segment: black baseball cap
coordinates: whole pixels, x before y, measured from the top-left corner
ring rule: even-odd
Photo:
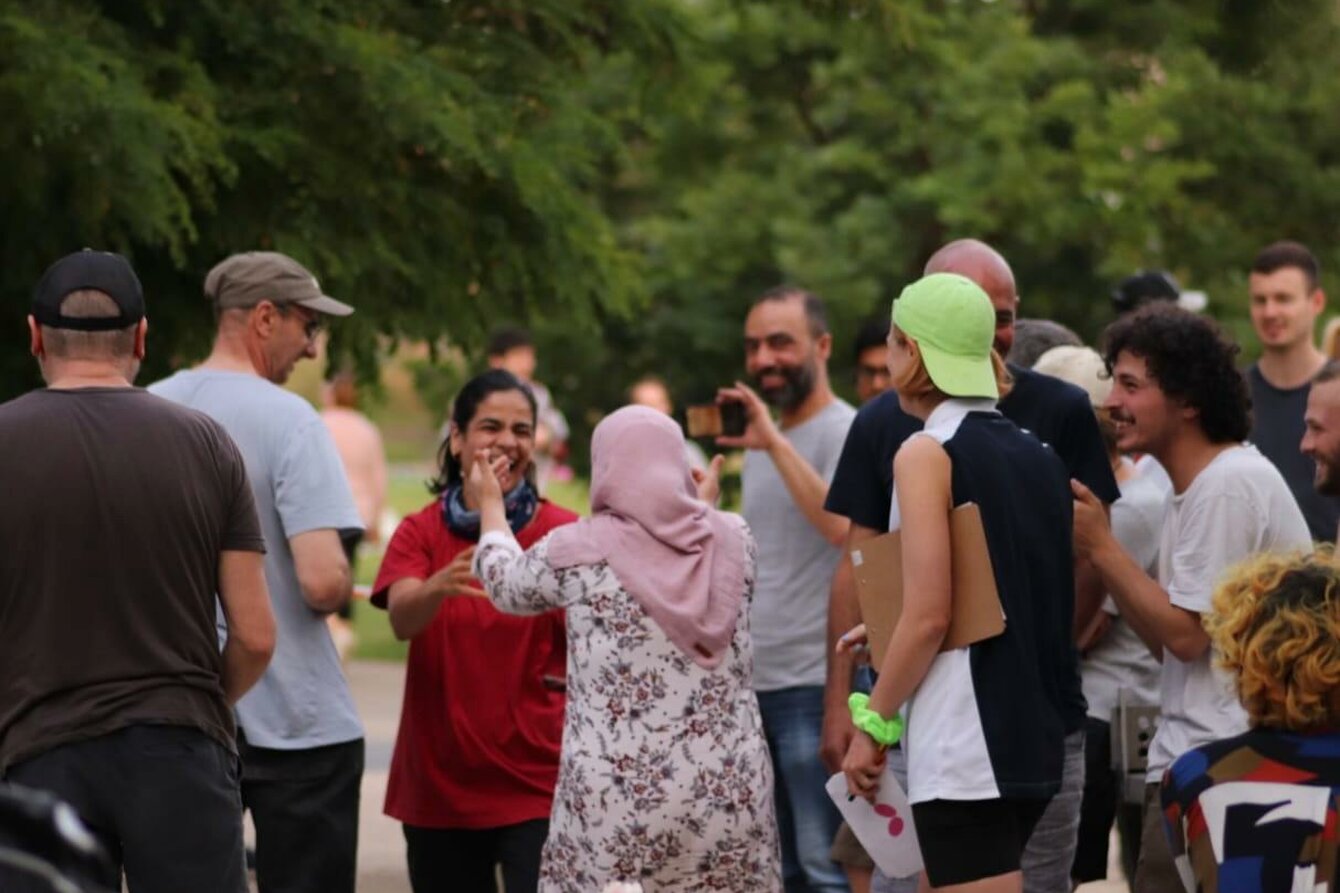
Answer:
[[[1141,270],[1121,280],[1110,296],[1117,313],[1130,312],[1148,303],[1160,301],[1178,302],[1181,295],[1180,286],[1170,273],[1160,270]]]
[[[33,293],[31,312],[37,323],[52,328],[85,331],[107,331],[126,328],[139,322],[146,315],[141,283],[126,258],[119,254],[85,249],[62,257],[49,267],[38,282]],[[111,297],[120,310],[119,315],[110,317],[66,317],[60,311],[61,304],[70,293],[84,289],[97,290]]]

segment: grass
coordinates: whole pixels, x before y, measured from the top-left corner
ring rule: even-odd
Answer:
[[[408,643],[399,641],[394,637],[386,612],[374,607],[367,600],[357,599],[353,605],[352,625],[358,640],[353,655],[359,659],[403,661],[407,655]],[[388,505],[397,517],[403,517],[422,508],[432,498],[423,485],[432,473],[431,467],[424,465],[393,466],[388,485]],[[554,481],[547,486],[547,495],[554,503],[583,514],[588,510],[588,488],[585,480],[575,479],[571,481]],[[360,551],[355,572],[355,582],[368,586],[372,584],[381,561],[381,547],[364,547]]]

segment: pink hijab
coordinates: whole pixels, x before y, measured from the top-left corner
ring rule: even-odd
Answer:
[[[591,517],[557,529],[550,537],[547,562],[556,568],[607,561],[621,584],[678,647],[697,663],[710,670],[721,662],[734,634],[745,584],[746,532],[741,518],[713,509],[698,498],[686,456],[683,436],[678,424],[660,412],[641,406],[629,406],[612,413],[596,427],[592,441]]]

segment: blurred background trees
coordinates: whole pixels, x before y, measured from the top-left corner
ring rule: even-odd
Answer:
[[[332,347],[372,368],[384,336],[446,344],[472,365],[489,327],[505,322],[530,324],[540,339],[541,373],[574,423],[574,447],[639,373],[661,374],[684,404],[741,373],[740,324],[752,295],[782,281],[805,285],[828,298],[836,331],[835,378],[845,387],[851,335],[860,320],[883,312],[940,242],[969,234],[995,243],[1016,267],[1025,315],[1056,318],[1093,338],[1109,317],[1107,294],[1118,278],[1140,267],[1163,267],[1210,296],[1210,312],[1234,328],[1246,317],[1245,269],[1257,247],[1283,236],[1306,241],[1324,262],[1324,284],[1340,289],[1340,37],[1334,0],[1132,0],[827,0],[536,0],[505,2],[225,2],[0,0],[0,204],[6,216],[0,284],[16,346],[30,286],[50,259],[86,244],[130,254],[149,290],[152,352],[145,381],[204,352],[210,326],[199,283],[214,261],[236,250],[273,246],[310,264],[329,292],[359,307]],[[4,353],[9,394],[32,385],[32,365],[18,347]],[[426,367],[425,388],[445,391]]]

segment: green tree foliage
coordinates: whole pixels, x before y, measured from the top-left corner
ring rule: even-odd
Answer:
[[[1340,32],[1334,0],[740,0],[349,2],[0,0],[0,199],[8,217],[0,280],[16,329],[32,282],[48,260],[84,243],[129,252],[149,287],[154,328],[149,376],[202,353],[209,326],[198,283],[212,262],[237,249],[273,246],[299,257],[362,312],[337,328],[338,348],[371,357],[374,333],[434,340],[445,335],[474,363],[485,330],[505,322],[529,323],[541,338],[541,374],[572,419],[578,452],[598,414],[620,404],[633,378],[649,371],[667,378],[682,405],[741,374],[740,324],[752,296],[782,281],[805,285],[829,299],[835,339],[835,379],[846,388],[851,336],[859,320],[882,313],[939,243],[968,235],[995,243],[1016,267],[1025,315],[1057,318],[1093,338],[1107,320],[1111,285],[1136,267],[1163,267],[1210,296],[1212,312],[1245,333],[1245,267],[1257,248],[1282,236],[1307,241],[1321,257],[1331,291],[1340,290]],[[11,392],[31,380],[30,363],[15,350],[9,356]]]
[[[0,203],[7,217],[0,285],[16,340],[32,285],[47,262],[86,244],[130,255],[146,286],[152,325],[147,380],[207,349],[210,323],[200,284],[210,265],[231,252],[266,247],[288,252],[310,266],[327,289],[362,311],[337,328],[338,348],[371,358],[374,332],[434,340],[444,335],[473,344],[498,315],[524,315],[539,306],[549,313],[589,317],[594,307],[627,312],[644,288],[632,258],[599,203],[597,190],[621,147],[621,120],[584,102],[586,71],[615,48],[643,59],[645,70],[674,55],[678,16],[660,4],[557,0],[390,3],[373,0],[294,0],[94,2],[90,0],[4,0],[0,10]],[[31,361],[10,350],[9,393],[32,382]]]
[[[987,239],[1009,257],[1019,278],[1023,315],[1053,317],[1094,338],[1111,316],[1107,297],[1116,279],[1140,267],[1167,267],[1188,287],[1208,291],[1213,314],[1237,326],[1246,315],[1245,270],[1257,248],[1282,236],[1309,242],[1330,271],[1340,268],[1340,165],[1340,55],[1334,3],[1278,3],[924,0],[849,4],[704,0],[691,5],[695,43],[681,72],[679,100],[629,133],[628,165],[611,185],[607,206],[621,223],[624,242],[643,260],[651,306],[634,320],[602,323],[604,345],[587,323],[549,324],[548,375],[568,385],[569,405],[611,407],[635,374],[654,370],[669,379],[683,401],[700,399],[741,371],[740,326],[751,297],[780,281],[803,284],[828,298],[833,318],[838,385],[847,387],[851,337],[860,318],[883,313],[937,245],[962,235]],[[589,350],[564,352],[576,329],[586,331]]]

